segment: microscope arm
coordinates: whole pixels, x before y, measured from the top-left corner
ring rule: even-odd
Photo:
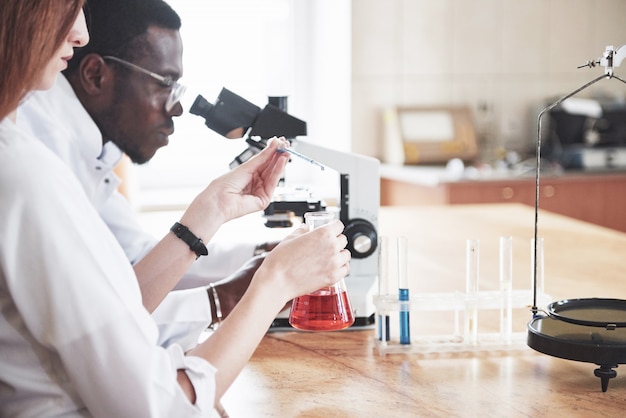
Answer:
[[[293,145],[295,150],[339,172],[340,190],[340,217],[346,227],[344,232],[348,239],[353,258],[361,258],[376,259],[371,257],[377,246],[377,231],[378,213],[380,205],[380,161],[374,158],[353,153],[343,152],[322,147],[303,140],[294,140]]]
[[[347,177],[350,196],[350,201],[341,203],[349,203],[349,212],[341,217],[356,218],[364,218],[371,222],[376,223],[380,204],[380,163],[378,159],[353,153],[339,151],[323,147],[304,140],[294,140],[292,145],[295,150],[335,170],[341,175]]]

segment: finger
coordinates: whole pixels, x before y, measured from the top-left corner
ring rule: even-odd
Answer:
[[[302,235],[308,232],[309,228],[308,224],[302,223],[292,232],[286,237],[294,238]]]
[[[255,169],[265,165],[269,168],[273,168],[282,159],[285,165],[289,158],[288,153],[280,153],[275,151],[280,147],[283,146],[286,141],[281,136],[281,139],[273,137],[268,142],[265,148],[244,163],[248,167]]]
[[[335,233],[338,236],[342,234],[345,228],[344,224],[340,220],[336,219],[329,223],[330,227]]]
[[[308,227],[305,223],[301,224],[295,229],[292,232],[287,235],[279,242],[277,244],[274,248],[280,245],[281,243],[290,241],[303,235],[307,232],[308,232]]]
[[[340,252],[341,257],[342,255],[342,261],[344,261],[344,264],[348,264],[348,266],[351,259],[351,254],[349,250],[344,248]]]
[[[289,160],[289,154],[276,151],[281,147],[286,147],[289,143],[283,137],[279,138],[273,137],[268,143],[265,149],[262,150],[263,158],[266,165],[263,171],[263,177],[264,177],[272,182],[279,179],[282,175],[285,166]]]
[[[278,149],[280,147],[284,147],[289,146],[289,142],[283,136],[279,137],[273,136],[275,137],[270,138],[270,139],[266,148],[274,148],[274,150]]]
[[[348,243],[347,235],[346,237],[343,233],[337,238],[339,238],[339,242],[340,248],[344,249],[347,247]],[[348,251],[347,249],[346,251]]]
[[[274,137],[268,141],[266,147],[260,153],[265,153],[274,157],[274,154],[284,154],[276,151],[280,148],[285,148],[289,146],[289,142],[283,137],[278,138]]]

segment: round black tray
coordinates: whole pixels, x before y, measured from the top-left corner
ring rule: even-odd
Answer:
[[[621,364],[626,363],[626,328],[618,328],[610,331],[604,328],[572,324],[549,316],[543,317],[539,316],[533,319],[528,325],[528,333],[527,342],[530,347],[542,353],[561,358],[598,364]]]
[[[626,327],[613,327],[613,323],[595,318],[591,321],[589,316],[581,315],[574,309],[557,310],[559,317],[547,316],[536,316],[528,325],[527,343],[530,348],[545,354],[569,360],[587,362],[596,364],[601,367],[595,370],[594,374],[601,379],[602,391],[606,391],[608,387],[608,380],[617,375],[613,369],[618,365],[626,363]],[[609,303],[612,307],[608,308],[602,302],[600,311],[605,314],[604,307],[611,311],[622,306],[626,306],[626,302],[617,304]],[[597,325],[584,325],[571,322],[572,318],[584,322],[591,322]],[[592,308],[599,300],[589,301],[589,310],[596,313],[596,308]],[[586,305],[581,302],[577,305]]]
[[[574,324],[588,326],[608,328],[613,328],[626,327],[626,300],[601,298],[587,298],[583,299],[573,299],[558,301],[550,304],[547,308],[547,312],[549,316]]]

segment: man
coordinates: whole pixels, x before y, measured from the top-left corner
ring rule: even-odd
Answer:
[[[160,147],[165,146],[174,130],[173,117],[180,116],[183,110],[179,102],[182,87],[176,82],[182,74],[182,42],[179,31],[181,24],[179,16],[162,0],[143,0],[130,2],[119,1],[112,5],[105,1],[89,3],[90,16],[89,21],[90,41],[87,47],[77,51],[68,68],[52,90],[35,94],[21,106],[18,123],[27,127],[62,159],[74,172],[103,219],[120,243],[134,267],[140,282],[144,276],[149,284],[151,271],[172,268],[172,274],[177,274],[175,261],[164,267],[169,253],[166,246],[156,247],[158,241],[142,230],[136,216],[125,198],[116,190],[120,180],[111,172],[125,152],[137,164],[148,162]],[[171,292],[163,303],[149,302],[150,295],[143,294],[146,307],[152,311],[161,328],[163,345],[175,339],[187,338],[190,345],[194,344],[199,333],[209,324],[215,324],[230,312],[245,290],[253,273],[263,260],[258,253],[272,248],[246,243],[235,249],[209,245],[207,257],[200,257],[188,274],[205,282],[222,279],[213,286]]]

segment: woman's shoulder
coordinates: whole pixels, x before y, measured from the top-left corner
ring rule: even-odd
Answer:
[[[28,132],[18,127],[12,122],[6,120],[0,121],[0,192],[4,197],[10,191],[16,193],[38,193],[42,192],[49,193],[61,187],[68,188],[72,191],[76,187],[80,188],[77,180],[74,175],[62,161],[40,141],[35,138]]]

